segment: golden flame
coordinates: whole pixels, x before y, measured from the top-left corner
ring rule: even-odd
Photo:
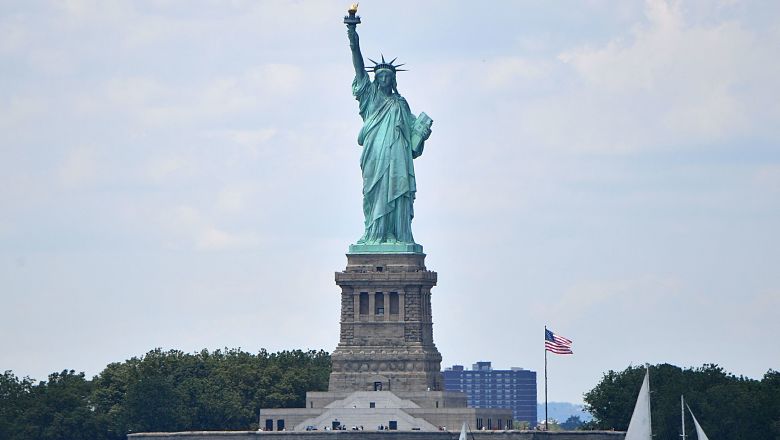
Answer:
[[[348,8],[348,12],[352,13],[356,13],[357,12],[359,3],[352,3],[349,9]]]

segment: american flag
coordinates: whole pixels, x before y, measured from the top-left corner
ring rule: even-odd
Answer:
[[[556,354],[573,354],[571,347],[572,341],[564,337],[555,334],[551,331],[545,328],[545,349]]]

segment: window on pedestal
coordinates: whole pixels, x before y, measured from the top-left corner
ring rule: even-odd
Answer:
[[[375,295],[375,315],[379,316],[383,316],[385,308],[384,307],[384,294],[381,292],[376,292]]]
[[[391,315],[395,315],[399,314],[399,297],[397,292],[390,292],[389,297],[389,312]]]
[[[360,315],[368,315],[369,311],[369,302],[368,293],[366,292],[361,292],[359,296],[359,311]]]

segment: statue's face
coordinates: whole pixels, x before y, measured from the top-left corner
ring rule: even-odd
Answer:
[[[382,69],[376,73],[375,78],[380,87],[391,87],[393,84],[393,74],[390,70]]]

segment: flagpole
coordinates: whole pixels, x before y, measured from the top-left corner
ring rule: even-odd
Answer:
[[[548,420],[549,422],[548,415],[548,410],[547,387],[547,350],[545,345],[544,356],[545,364],[545,431],[549,431]],[[546,335],[547,329],[545,324],[545,341],[546,339]]]

